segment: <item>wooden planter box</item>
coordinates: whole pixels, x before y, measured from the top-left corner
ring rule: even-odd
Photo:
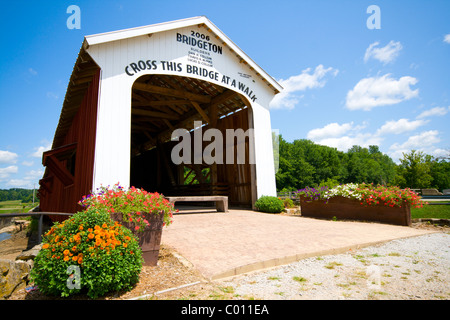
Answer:
[[[411,214],[409,204],[401,207],[390,207],[382,204],[369,206],[361,205],[360,201],[339,196],[331,198],[326,204],[323,200],[311,201],[306,201],[304,197],[300,197],[301,215],[307,217],[332,219],[334,217],[339,220],[346,219],[353,220],[379,222],[397,225],[407,226],[411,226]]]
[[[142,214],[143,217],[148,221],[150,225],[146,227],[143,231],[136,231],[135,229],[136,223],[127,221],[127,219],[123,219],[122,213],[112,213],[111,218],[115,221],[117,221],[123,225],[131,230],[133,234],[137,236],[142,253],[144,261],[144,265],[149,266],[156,266],[157,264],[161,241],[162,231],[163,227],[163,223],[164,211],[159,214]]]

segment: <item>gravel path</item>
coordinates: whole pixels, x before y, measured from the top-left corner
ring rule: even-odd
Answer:
[[[370,247],[342,254],[310,258],[284,266],[264,271],[237,277],[226,281],[222,281],[220,285],[233,288],[234,297],[277,300],[282,299],[290,300],[299,299],[356,299],[360,300],[373,299],[414,299],[418,300],[441,299],[450,300],[450,234],[442,232],[410,238],[392,241],[382,245]]]

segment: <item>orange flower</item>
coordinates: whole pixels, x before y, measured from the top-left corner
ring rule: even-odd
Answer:
[[[79,228],[79,230],[83,230],[83,225],[80,225]]]
[[[74,245],[71,250],[75,252],[77,249],[76,245],[75,247]]]
[[[71,252],[67,249],[63,251],[64,256],[65,255],[67,255]]]
[[[70,258],[66,255],[63,260],[65,261],[69,261]]]
[[[73,261],[77,261],[78,257],[77,256],[73,256],[72,259]]]
[[[123,245],[123,247],[127,248],[125,247],[127,247],[127,243],[124,242]]]
[[[47,249],[49,246],[49,244],[47,243],[45,243],[42,248],[45,249]]]
[[[88,236],[89,239],[93,239],[94,238],[94,234],[93,233],[89,233]]]
[[[102,228],[107,228],[107,224],[105,223],[103,223]]]

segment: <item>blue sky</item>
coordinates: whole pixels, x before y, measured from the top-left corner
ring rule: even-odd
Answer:
[[[274,99],[271,105],[272,128],[278,130],[287,141],[306,138],[345,151],[353,145],[367,146],[374,145],[397,161],[404,152],[414,149],[436,156],[449,155],[450,87],[450,1],[383,1],[377,0],[327,1],[323,0],[309,1],[194,1],[73,1],[18,1],[3,3],[0,15],[3,49],[0,54],[0,188],[24,187],[29,188],[37,187],[43,172],[41,161],[43,151],[50,147],[59,117],[68,81],[84,36],[104,32],[163,22],[202,15],[206,16],[258,64],[285,87],[285,91]],[[71,4],[79,6],[81,13],[81,29],[68,29],[66,23],[70,15],[66,11]],[[372,20],[374,11],[366,11],[371,4],[379,7],[379,20]],[[379,22],[380,29],[368,29],[367,19],[371,22]]]

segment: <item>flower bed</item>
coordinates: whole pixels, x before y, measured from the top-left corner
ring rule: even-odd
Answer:
[[[318,188],[307,188],[298,190],[297,194],[300,199],[302,216],[329,218],[384,222],[393,224],[411,226],[411,219],[410,208],[413,207],[417,208],[423,206],[420,196],[408,189],[401,189],[397,187],[374,186],[371,184],[347,184],[337,186],[333,188],[324,187]]]
[[[104,187],[99,188],[96,193],[83,197],[79,204],[88,208],[92,208],[103,209],[110,213],[112,219],[119,222],[128,228],[138,237],[140,246],[142,250],[145,265],[156,266],[157,262],[161,239],[163,226],[169,226],[172,222],[174,207],[162,194],[156,193],[150,193],[144,190],[133,187],[126,190],[117,183],[112,188]]]

